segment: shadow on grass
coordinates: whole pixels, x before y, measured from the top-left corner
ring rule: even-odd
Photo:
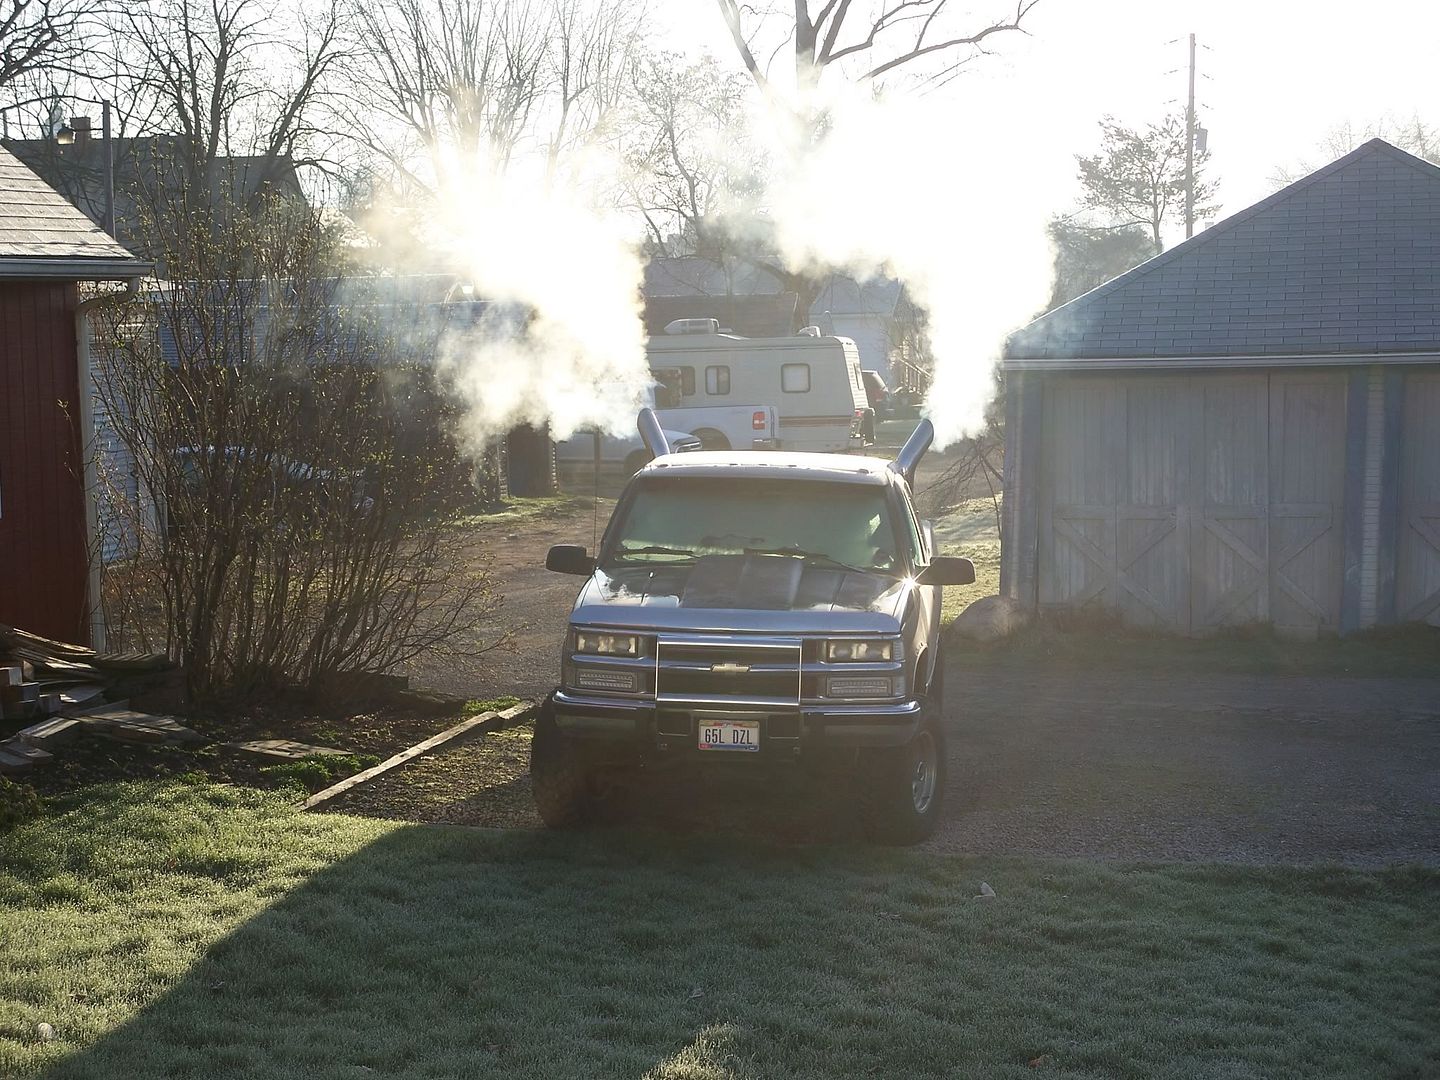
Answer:
[[[1350,872],[1094,866],[1078,863],[922,858],[897,852],[775,849],[718,840],[614,833],[567,836],[422,827],[292,813],[272,799],[236,792],[135,785],[92,792],[88,803],[0,840],[0,1074],[53,1078],[176,1077],[519,1077],[1028,1076],[1036,1058],[1060,1076],[1419,1076],[1440,1050],[1430,1019],[1439,959],[1431,938],[1439,876],[1428,871]],[[57,1042],[37,1045],[21,1034],[42,1019],[55,1025]],[[1000,895],[992,903],[973,900],[982,875]]]

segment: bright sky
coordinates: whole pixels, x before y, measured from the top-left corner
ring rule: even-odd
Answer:
[[[1209,132],[1213,176],[1221,180],[1222,217],[1271,193],[1276,168],[1323,162],[1319,145],[1331,129],[1348,120],[1358,131],[1386,117],[1402,121],[1415,115],[1440,126],[1440,4],[1430,0],[1369,0],[1362,4],[1332,0],[1042,0],[1027,20],[1032,36],[999,38],[995,54],[945,91],[959,108],[1005,109],[1022,138],[1048,141],[1056,174],[1055,210],[1073,198],[1073,154],[1094,149],[1098,119],[1109,112],[1125,123],[1137,124],[1185,106],[1186,35],[1197,34],[1197,95],[1201,121]],[[734,52],[713,0],[658,0],[675,43],[708,48],[729,62]],[[971,0],[970,6],[982,14],[1006,8],[1006,0]]]

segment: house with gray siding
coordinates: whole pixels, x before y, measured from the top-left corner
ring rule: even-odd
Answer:
[[[1306,636],[1405,622],[1440,624],[1440,168],[1376,140],[1015,332],[1006,345],[1007,412],[1002,592],[1030,608],[1104,608],[1135,624],[1191,635],[1251,622]]]

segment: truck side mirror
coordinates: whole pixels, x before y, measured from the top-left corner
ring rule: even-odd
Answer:
[[[973,562],[967,558],[950,556],[936,556],[916,579],[921,585],[966,585],[974,583],[976,578]]]
[[[545,569],[560,573],[581,576],[588,576],[594,572],[596,560],[588,555],[584,547],[577,545],[555,545],[548,550]]]

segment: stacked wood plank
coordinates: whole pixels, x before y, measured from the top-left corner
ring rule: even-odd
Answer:
[[[19,772],[52,761],[55,749],[82,735],[94,735],[131,742],[156,743],[192,743],[205,739],[173,717],[131,711],[125,698],[133,689],[149,687],[175,670],[166,657],[139,653],[99,654],[86,647],[55,641],[0,624],[0,724],[13,733],[0,742],[0,773]]]

